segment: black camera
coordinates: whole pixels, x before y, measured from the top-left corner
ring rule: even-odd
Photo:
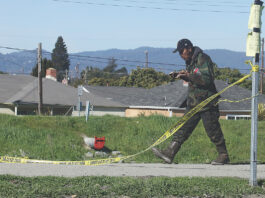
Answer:
[[[180,72],[172,72],[168,74],[173,78],[176,78],[179,73]]]

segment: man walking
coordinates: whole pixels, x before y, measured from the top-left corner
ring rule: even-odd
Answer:
[[[176,48],[173,53],[179,52],[180,56],[186,63],[186,70],[176,73],[174,72],[170,74],[174,77],[182,79],[188,83],[188,94],[186,102],[186,113],[203,101],[217,92],[214,82],[214,64],[209,56],[204,53],[199,47],[193,46],[190,40],[186,39],[181,39],[178,43]],[[179,150],[181,146],[190,136],[200,120],[201,118],[207,134],[210,139],[216,146],[217,151],[219,155],[216,160],[212,161],[211,164],[216,165],[220,165],[229,163],[229,158],[224,138],[219,122],[219,108],[215,105],[218,99],[218,98],[211,102],[202,109],[186,122],[173,136],[172,141],[166,149],[161,151],[156,148],[151,148],[156,156],[162,159],[167,163],[172,163],[175,156]]]

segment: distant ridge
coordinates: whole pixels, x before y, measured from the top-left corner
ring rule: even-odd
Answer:
[[[116,62],[120,68],[121,67],[125,66],[129,71],[137,66],[145,67],[145,51],[148,50],[148,55],[149,67],[154,67],[158,71],[162,71],[168,73],[174,70],[178,70],[183,68],[184,63],[181,59],[178,54],[172,54],[173,48],[165,48],[143,47],[138,47],[140,48],[123,50],[119,49],[112,49],[96,51],[91,51],[75,53],[70,53],[70,61],[71,63],[70,70],[74,71],[75,66],[79,63],[79,71],[83,70],[87,66],[97,67],[102,68],[107,65],[108,60],[103,58],[114,58],[118,60]],[[5,72],[12,73],[30,73],[35,64],[37,59],[35,51],[31,51],[34,53],[25,52],[17,52],[6,54],[0,54],[0,70]],[[208,50],[204,50],[205,53],[211,56],[212,60],[220,67],[228,67],[236,69],[240,69],[241,73],[247,73],[249,68],[249,67],[243,63],[250,58],[245,57],[245,52],[237,52],[229,50],[223,49],[212,49]],[[47,53],[43,53],[43,57],[45,57],[50,59],[50,55]],[[169,64],[183,65],[178,67]],[[153,64],[155,63],[164,63],[162,64]],[[88,56],[86,57],[80,57],[82,56]],[[130,61],[123,61],[128,60]],[[135,62],[128,62],[133,61]]]

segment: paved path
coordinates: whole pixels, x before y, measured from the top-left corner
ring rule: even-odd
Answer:
[[[179,177],[185,177],[183,176],[192,177],[235,177],[248,179],[250,176],[250,165],[225,165],[215,166],[208,164],[158,164],[160,163],[152,164],[120,163],[106,165],[96,166],[65,165],[41,164],[22,164],[0,163],[0,175],[7,174],[19,176],[61,176],[66,177],[89,176],[156,176]],[[258,165],[257,172],[257,179],[265,179],[265,165]]]

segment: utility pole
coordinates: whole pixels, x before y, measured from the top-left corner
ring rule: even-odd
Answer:
[[[145,67],[148,68],[148,51],[146,49],[145,53],[146,57]]]
[[[256,97],[258,93],[258,81],[259,83],[258,77],[259,79],[258,71],[252,71],[252,94],[251,113],[251,156],[250,161],[251,165],[250,170],[251,170],[250,181],[250,185],[252,186],[256,186],[257,184],[257,142],[258,118],[258,103],[257,99],[259,99]],[[259,63],[259,54],[257,53],[255,57],[254,59],[253,57],[253,65],[258,65]]]
[[[68,70],[66,68],[65,73],[66,71],[65,75],[66,81],[66,85],[68,85]]]
[[[263,91],[263,83],[264,69],[264,38],[262,38],[262,46],[261,61],[261,73],[260,88],[260,92],[262,95]]]
[[[81,97],[83,93],[83,89],[82,85],[79,85],[78,88],[78,106],[77,104],[78,115],[80,118],[80,112],[82,107],[81,102]]]
[[[250,165],[250,175],[249,184],[252,186],[257,186],[257,143],[258,121],[258,100],[257,96],[259,91],[258,89],[259,79],[259,67],[260,45],[261,22],[262,7],[263,2],[259,0],[254,0],[254,4],[251,7],[248,28],[251,29],[251,33],[249,33],[247,41],[247,46],[246,55],[253,57],[252,76],[252,91],[251,114],[251,142]]]
[[[89,68],[85,68],[85,77],[84,75],[85,81],[85,85],[87,85],[87,69]]]
[[[41,70],[42,70],[41,66],[42,54],[42,45],[40,42],[38,45],[38,90],[39,96],[38,111],[39,115],[43,114],[42,113],[43,99],[42,81]]]
[[[79,63],[77,63],[76,67],[75,65],[76,74],[76,78],[79,79]]]

